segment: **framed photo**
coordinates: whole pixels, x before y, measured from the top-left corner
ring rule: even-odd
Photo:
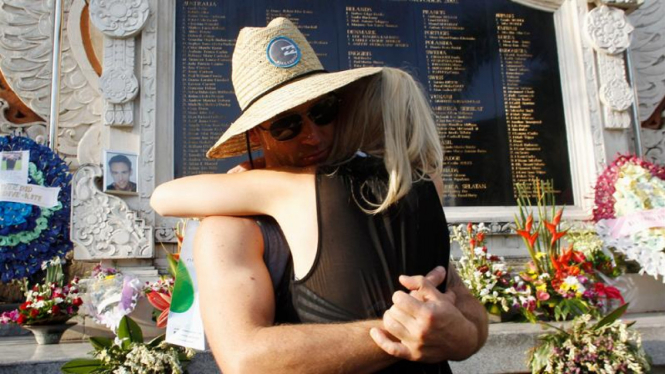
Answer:
[[[129,195],[138,195],[138,154],[121,151],[103,150],[103,156],[104,163],[103,166],[103,191],[110,194]]]

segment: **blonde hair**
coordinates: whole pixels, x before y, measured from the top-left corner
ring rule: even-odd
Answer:
[[[384,210],[408,193],[413,183],[422,180],[431,180],[431,176],[440,177],[442,169],[443,153],[433,113],[421,85],[409,74],[403,70],[392,68],[384,68],[381,73],[349,86],[340,92],[343,99],[343,105],[336,129],[336,135],[329,162],[339,162],[350,159],[358,149],[371,155],[383,158],[388,175],[387,191],[382,203],[363,201],[374,209],[363,209],[368,213],[375,214]]]

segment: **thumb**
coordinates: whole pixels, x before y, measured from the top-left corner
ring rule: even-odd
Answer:
[[[435,287],[437,287],[442,284],[446,277],[446,269],[442,266],[437,266],[426,275],[425,278]]]

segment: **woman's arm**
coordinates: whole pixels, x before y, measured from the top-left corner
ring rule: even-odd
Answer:
[[[258,214],[274,215],[279,209],[302,193],[302,189],[309,183],[313,185],[313,175],[311,171],[301,170],[253,170],[244,173],[228,174],[212,174],[192,176],[177,179],[158,186],[153,193],[151,199],[151,205],[156,212],[163,216],[196,217],[219,215],[232,215],[236,216]]]

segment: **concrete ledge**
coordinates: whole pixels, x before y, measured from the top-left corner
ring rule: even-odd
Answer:
[[[502,323],[490,325],[490,333],[487,344],[475,355],[464,362],[451,362],[454,373],[523,373],[528,372],[526,365],[527,351],[535,345],[538,336],[545,331],[539,326],[525,323]],[[88,342],[64,343],[56,345],[36,345],[32,336],[22,336],[18,337],[0,337],[0,374],[12,374],[35,373],[53,374],[60,373],[60,366],[74,358],[85,357],[93,349]],[[652,373],[665,373],[665,313],[629,314],[623,320],[636,321],[635,327],[641,332],[644,348],[653,360],[654,369]],[[189,373],[220,373],[210,352],[199,352],[188,368]]]

